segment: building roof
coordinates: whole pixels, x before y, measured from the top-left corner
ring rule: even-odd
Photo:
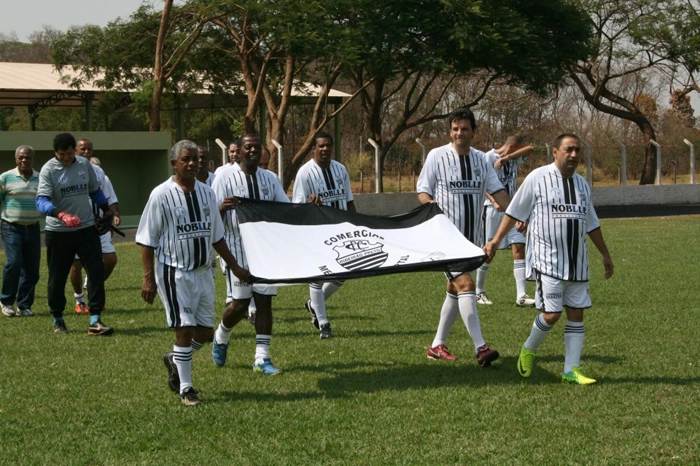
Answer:
[[[105,91],[92,83],[87,83],[79,89],[72,88],[69,84],[70,78],[76,74],[71,67],[66,68],[60,73],[50,64],[18,63],[0,62],[0,107],[45,107],[49,106],[68,107],[84,107],[89,97],[94,105],[99,102],[100,94]],[[201,108],[243,106],[247,106],[247,98],[243,95],[215,95],[206,91],[201,91],[196,94],[192,95],[188,104],[188,108]],[[294,87],[292,95],[302,100],[315,100],[321,88],[307,82]],[[328,96],[333,100],[340,99],[351,96],[343,92],[331,89]]]

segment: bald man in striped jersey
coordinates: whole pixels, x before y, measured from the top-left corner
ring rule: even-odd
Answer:
[[[173,146],[170,159],[174,175],[152,191],[140,220],[135,240],[142,248],[142,259],[144,274],[141,295],[147,303],[152,304],[157,291],[165,308],[168,325],[175,330],[175,341],[172,352],[164,354],[164,361],[168,371],[168,383],[171,390],[178,393],[182,404],[191,407],[200,403],[197,391],[192,386],[191,372],[193,349],[200,349],[204,344],[212,339],[215,320],[214,309],[214,280],[210,270],[210,251],[213,247],[237,277],[243,282],[250,278],[248,271],[239,265],[224,241],[224,228],[213,189],[195,179],[199,162],[197,144],[184,139]]]
[[[350,180],[347,170],[344,165],[332,159],[333,149],[333,138],[328,132],[317,132],[314,137],[314,145],[312,150],[313,158],[301,167],[296,176],[293,189],[292,201],[296,203],[310,202],[349,211],[355,212],[354,198],[350,186]],[[310,283],[310,298],[304,305],[311,316],[313,325],[319,330],[321,339],[332,338],[332,332],[326,311],[326,301],[343,285],[343,280],[321,283]]]
[[[240,141],[240,158],[238,163],[222,169],[214,180],[213,186],[219,205],[218,209],[224,220],[226,242],[244,267],[247,267],[247,260],[242,245],[241,235],[235,209],[240,202],[250,199],[283,202],[290,202],[275,174],[267,170],[257,168],[262,156],[262,147],[259,136],[255,134],[245,134]],[[230,338],[234,327],[242,319],[246,317],[251,299],[255,300],[257,310],[254,323],[256,330],[256,347],[253,368],[255,372],[270,376],[281,373],[281,369],[274,366],[270,356],[270,349],[273,320],[271,308],[272,297],[277,295],[277,287],[259,284],[251,285],[240,281],[236,275],[226,270],[227,294],[227,305],[220,324],[215,332],[212,351],[212,357],[216,365],[220,367],[225,366]]]
[[[599,221],[592,203],[590,187],[584,178],[575,172],[580,161],[581,147],[579,138],[572,134],[561,134],[553,144],[553,163],[535,170],[528,175],[510,204],[495,236],[483,249],[492,258],[500,241],[515,224],[530,219],[527,242],[527,278],[536,280],[535,306],[542,312],[535,318],[529,337],[520,350],[517,366],[519,373],[524,377],[530,377],[538,348],[560,317],[565,307],[567,319],[564,331],[565,357],[562,381],[582,385],[594,384],[597,380],[584,376],[579,369],[584,337],[583,310],[592,306],[589,291],[589,262],[586,238],[587,234],[602,255],[605,279],[613,275],[613,263],[602,235]]]
[[[470,147],[476,131],[476,123],[474,113],[468,108],[459,108],[448,116],[451,143],[434,149],[429,152],[417,183],[418,200],[421,204],[436,203],[467,239],[479,247],[483,245],[482,213],[486,193],[490,194],[497,203],[505,208],[510,201],[510,197],[499,180],[495,171],[482,152]],[[449,352],[446,345],[446,340],[457,316],[461,315],[474,344],[477,362],[483,367],[489,366],[499,355],[483,338],[476,306],[475,284],[470,273],[459,265],[449,267],[447,273],[447,295],[442,307],[438,328],[432,344],[428,349],[427,356],[433,359],[453,360],[458,358]]]

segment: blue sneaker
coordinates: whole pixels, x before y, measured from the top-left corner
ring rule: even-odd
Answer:
[[[216,338],[214,338],[212,343],[212,357],[214,362],[218,367],[222,367],[225,365],[227,357],[228,344],[220,344],[216,342]]]
[[[279,374],[283,371],[275,367],[272,363],[271,358],[265,358],[260,362],[256,362],[253,366],[254,372],[261,373],[268,376],[271,376]]]

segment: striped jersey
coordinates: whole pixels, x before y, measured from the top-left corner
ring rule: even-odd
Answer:
[[[518,166],[522,164],[527,159],[524,157],[519,157],[514,160],[509,160],[498,169],[494,169],[500,181],[503,185],[507,193],[512,197],[515,193],[517,189]],[[493,168],[499,157],[498,153],[494,148],[484,154],[485,157]],[[485,200],[485,205],[491,205],[492,201],[487,197]]]
[[[219,172],[216,176],[212,187],[218,204],[223,203],[225,197],[235,197],[241,199],[251,199],[282,202],[290,202],[279,180],[274,173],[259,167],[253,175],[245,174],[238,163],[227,167]],[[247,261],[243,250],[239,225],[235,209],[226,211],[224,218],[224,233],[227,245],[242,267],[247,267]]]
[[[187,271],[210,265],[211,246],[223,238],[224,230],[215,195],[212,188],[196,180],[194,191],[185,193],[172,177],[152,190],[142,214],[135,238],[137,244],[156,249],[156,260],[166,265]]]
[[[434,149],[429,152],[417,182],[417,192],[429,194],[445,214],[469,241],[478,246],[483,245],[483,209],[485,193],[493,194],[504,189],[495,172],[492,165],[485,158],[483,152],[471,148],[468,156],[458,156],[451,143]]]
[[[318,195],[323,201],[323,205],[338,208],[342,210],[347,210],[348,203],[354,201],[353,195],[351,189],[349,175],[344,165],[332,159],[329,168],[322,168],[312,159],[302,166],[297,173],[293,187],[292,202],[297,203],[306,203],[309,195]]]
[[[39,173],[33,169],[29,180],[25,179],[17,166],[15,168],[0,174],[0,203],[2,203],[1,217],[4,221],[26,225],[32,225],[37,223],[42,216],[36,206],[36,196],[39,180]]]
[[[527,237],[527,277],[533,279],[533,270],[558,279],[570,281],[589,281],[589,264],[586,235],[600,227],[600,223],[592,203],[590,187],[584,178],[577,174],[570,178],[564,177],[554,163],[533,170],[525,179],[506,210],[506,214],[518,220],[523,221],[530,218]]]
[[[119,202],[115,192],[111,181],[100,166],[93,164],[91,164],[100,188],[107,200],[108,206]],[[100,208],[93,203],[92,199],[88,199],[96,219],[102,215]]]

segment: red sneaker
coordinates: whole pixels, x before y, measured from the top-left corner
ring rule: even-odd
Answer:
[[[485,344],[480,347],[477,350],[476,358],[480,366],[487,367],[491,365],[491,361],[492,362],[499,358],[499,353],[491,348],[488,344]]]
[[[442,359],[445,360],[454,360],[458,359],[458,356],[452,355],[444,344],[442,344],[437,346],[428,348],[427,353],[427,357],[433,359],[438,360]]]
[[[89,311],[86,303],[76,303],[75,310],[76,313],[81,314],[89,314]]]

